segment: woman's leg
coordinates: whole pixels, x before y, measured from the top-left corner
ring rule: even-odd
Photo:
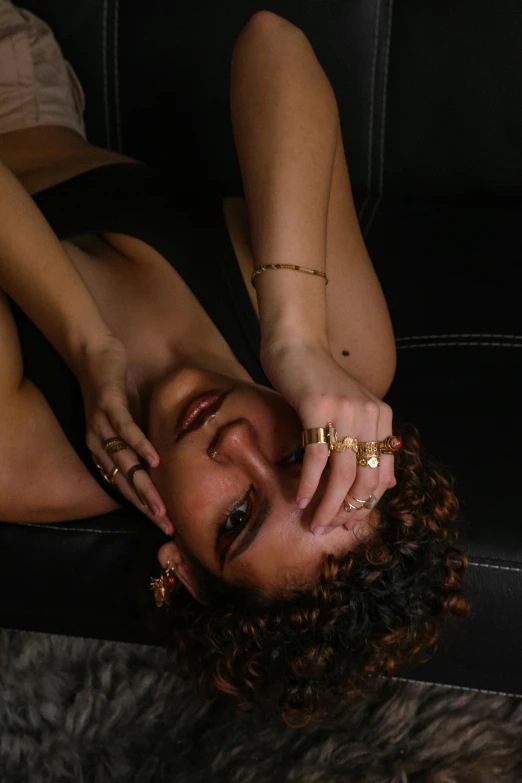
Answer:
[[[337,361],[381,399],[392,383],[396,363],[395,342],[389,314],[382,290],[366,249],[355,211],[343,145],[336,99],[329,81],[304,33],[292,24],[269,11],[256,13],[239,34],[233,52],[231,68],[231,112],[235,141],[244,185],[250,246],[255,266],[276,262],[297,263],[315,269],[317,257],[326,255],[326,269],[330,282],[326,289],[330,346]]]

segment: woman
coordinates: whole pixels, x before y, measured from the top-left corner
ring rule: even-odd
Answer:
[[[276,703],[286,721],[298,726],[332,712],[349,693],[366,691],[377,678],[432,651],[443,615],[465,616],[469,608],[460,588],[467,558],[456,549],[458,503],[449,480],[420,451],[416,428],[392,427],[392,409],[382,402],[395,373],[395,344],[387,306],[362,238],[355,213],[334,93],[304,34],[287,21],[265,10],[254,15],[237,37],[231,61],[231,114],[246,198],[226,198],[219,206],[173,204],[169,177],[125,156],[91,145],[85,137],[82,88],[46,25],[32,14],[0,0],[0,67],[13,81],[4,82],[0,116],[0,179],[4,212],[0,243],[0,340],[2,344],[0,399],[0,518],[6,521],[55,522],[103,514],[131,503],[172,536],[157,553],[163,574],[152,582],[150,627],[177,651],[181,670],[197,675],[201,694],[230,693],[240,707]],[[242,338],[259,349],[252,359],[238,344]],[[247,314],[242,322],[233,321],[233,308]],[[297,263],[301,269],[272,266]]]

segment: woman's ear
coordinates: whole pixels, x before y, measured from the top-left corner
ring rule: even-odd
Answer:
[[[195,599],[203,605],[208,605],[203,596],[195,574],[190,564],[186,561],[177,545],[174,541],[169,541],[160,548],[158,552],[158,561],[163,568],[167,568],[168,561],[170,561],[169,565],[174,568],[176,578],[180,580]]]

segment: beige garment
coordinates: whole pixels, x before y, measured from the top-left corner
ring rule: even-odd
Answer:
[[[78,132],[86,139],[86,135],[83,114],[85,107],[85,96],[81,85],[70,63],[64,59],[61,49],[48,25],[32,13],[16,6],[9,0],[0,0],[0,134],[24,128],[42,125],[56,125],[68,127]]]

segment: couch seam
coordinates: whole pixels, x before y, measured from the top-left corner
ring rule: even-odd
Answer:
[[[458,690],[463,690],[495,695],[506,696],[520,699],[522,698],[522,694],[512,693],[471,687],[467,686],[459,686],[451,684],[437,682],[433,682],[393,676],[390,679],[398,681],[411,682],[429,686],[433,685]]]
[[[115,96],[117,148],[121,154],[122,151],[120,112],[119,81],[119,0],[115,0],[114,9],[114,90]]]
[[[370,198],[371,188],[371,180],[372,160],[373,152],[372,148],[373,142],[373,119],[375,92],[375,79],[377,59],[377,54],[379,34],[379,27],[381,0],[377,0],[376,17],[374,33],[374,46],[372,62],[372,71],[370,89],[370,104],[368,134],[368,152],[367,175],[367,193],[360,210],[359,215],[359,221],[361,221],[362,217]]]
[[[368,235],[371,226],[377,210],[383,198],[382,194],[380,194],[377,199],[369,219],[367,224],[364,230],[363,238],[366,239]]]
[[[109,107],[108,88],[107,55],[107,39],[108,13],[107,0],[103,0],[103,10],[102,53],[104,92],[105,124],[106,136],[106,145],[107,149],[111,150],[110,129]]]
[[[522,567],[515,567],[511,566],[499,565],[484,563],[480,563],[473,561],[469,561],[469,565],[477,567],[483,567],[496,569],[501,570],[506,570],[515,572],[522,573]]]
[[[380,167],[379,193],[382,197],[384,190],[383,184],[384,172],[384,160],[385,122],[387,103],[387,89],[389,65],[391,34],[393,7],[393,0],[390,0],[389,5],[388,27],[387,32],[385,48],[385,58],[384,75],[381,122]]]
[[[142,534],[142,531],[134,530],[108,529],[108,528],[101,529],[85,528],[73,528],[69,527],[65,528],[58,528],[56,523],[47,524],[43,523],[36,523],[24,522],[22,523],[15,523],[21,526],[37,527],[39,529],[53,530],[55,532],[84,532],[91,533],[114,534]]]
[[[522,340],[522,336],[516,335],[512,335],[480,333],[451,333],[449,334],[427,334],[414,336],[396,337],[396,341],[410,341],[420,339],[425,339],[438,338],[438,339],[450,337],[456,338],[457,337],[471,337],[482,338],[480,337],[493,338],[518,339]]]
[[[390,0],[389,5],[388,20],[385,49],[385,57],[382,92],[381,121],[381,133],[380,148],[379,152],[380,156],[380,163],[379,182],[378,189],[379,195],[364,231],[364,240],[368,236],[375,217],[383,198],[384,157],[385,125],[388,75],[391,32],[391,27],[393,7],[393,0]]]
[[[473,342],[473,341],[468,342],[464,341],[448,341],[444,342],[421,343],[414,345],[400,345],[396,348],[402,350],[432,347],[465,346],[497,347],[505,347],[522,348],[522,343],[509,343],[478,341]]]

